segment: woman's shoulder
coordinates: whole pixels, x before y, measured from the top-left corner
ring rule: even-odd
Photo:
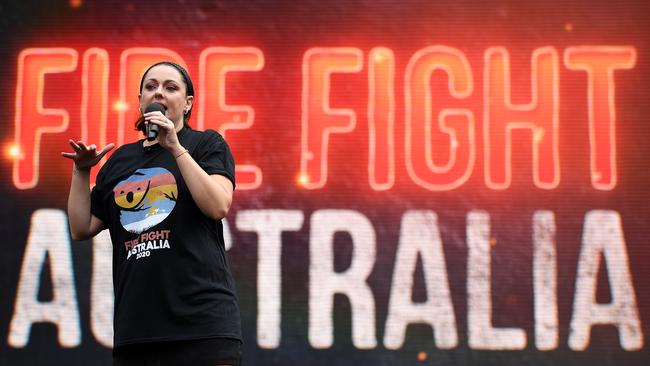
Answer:
[[[200,149],[206,148],[210,149],[217,148],[222,148],[227,145],[227,144],[224,138],[220,133],[214,130],[209,129],[202,131],[196,130],[192,130],[188,129],[184,136],[183,140],[189,142],[193,145]]]
[[[143,148],[142,144],[143,142],[142,140],[138,140],[138,141],[127,143],[120,146],[115,150],[109,159],[109,160],[114,157],[119,157],[121,156],[133,154],[137,152],[138,150]]]
[[[142,140],[125,144],[124,144],[116,148],[107,160],[103,167],[109,167],[122,161],[125,159],[129,159],[134,158],[132,157],[139,153],[137,152],[142,150]]]
[[[142,140],[125,144],[124,144],[116,148],[99,170],[98,175],[98,179],[108,174],[109,175],[116,170],[120,170],[123,165],[128,163],[128,161],[132,160],[138,153],[142,151]]]
[[[195,139],[204,140],[224,140],[223,136],[218,132],[214,130],[210,129],[202,130],[204,131],[191,129],[188,128],[186,133],[188,137]]]

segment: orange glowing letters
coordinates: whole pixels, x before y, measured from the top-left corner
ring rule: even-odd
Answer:
[[[487,50],[485,54],[484,96],[484,109],[485,179],[488,186],[494,189],[507,189],[511,182],[511,160],[513,140],[512,129],[527,129],[532,132],[533,148],[533,170],[534,182],[537,187],[547,189],[555,188],[559,182],[558,134],[559,114],[559,94],[558,59],[557,52],[551,46],[534,50],[532,58],[532,100],[529,104],[513,105],[511,101],[511,90],[509,59],[507,49],[494,47]]]
[[[470,175],[474,161],[474,113],[468,108],[444,108],[431,97],[431,79],[434,71],[441,70],[448,75],[448,89],[453,98],[464,99],[473,93],[473,81],[470,65],[461,51],[445,46],[432,46],[419,51],[410,59],[405,76],[405,156],[407,171],[414,182],[424,188],[435,191],[444,191],[453,189],[464,183]],[[434,162],[435,156],[449,156],[448,161],[442,165]]]
[[[64,132],[68,127],[70,115],[66,110],[49,108],[45,108],[43,104],[43,93],[45,81],[45,75],[49,73],[60,73],[73,71],[77,67],[78,54],[74,49],[66,48],[30,48],[21,51],[18,57],[18,70],[15,103],[15,142],[19,150],[19,156],[14,160],[13,169],[13,180],[16,187],[20,189],[28,189],[36,187],[39,177],[39,169],[41,138],[43,134]]]
[[[118,145],[141,138],[138,132],[132,127],[138,115],[138,91],[141,74],[152,64],[162,60],[169,60],[187,67],[182,57],[174,51],[163,48],[136,48],[125,49],[121,54],[119,72],[119,98],[109,104],[109,54],[102,48],[89,48],[83,55],[81,80],[82,98],[80,105],[80,136],[65,136],[70,138],[83,140],[101,147],[112,141]],[[41,136],[45,133],[63,133],[69,128],[70,112],[62,109],[44,108],[43,92],[46,74],[77,71],[78,66],[78,51],[68,48],[28,48],[19,53],[15,108],[15,140],[16,152],[13,163],[13,183],[19,189],[35,188],[38,182]],[[201,91],[208,102],[200,104],[198,128],[211,128],[224,133],[229,129],[245,129],[252,125],[254,117],[252,106],[229,106],[225,104],[225,73],[232,71],[256,71],[263,67],[263,57],[261,51],[253,48],[207,48],[201,55],[200,75]],[[261,170],[254,165],[242,165],[237,168],[237,180],[239,189],[253,189],[260,185],[262,177]],[[117,111],[117,131],[109,129],[108,112]],[[94,169],[90,181],[94,183],[98,169]],[[208,103],[213,98],[219,103]]]
[[[636,50],[632,47],[581,46],[583,47],[570,47],[565,51],[564,60],[568,69],[586,71],[588,75],[589,134],[591,149],[590,161],[592,186],[601,190],[612,190],[617,184],[616,161],[616,120],[614,71],[618,69],[632,69],[636,62]]]
[[[404,167],[409,178],[419,187],[432,191],[447,191],[462,186],[474,171],[477,147],[475,116],[482,115],[483,173],[486,186],[495,190],[507,189],[511,185],[513,146],[513,139],[531,139],[533,184],[540,189],[555,189],[560,182],[559,132],[561,128],[560,103],[559,57],[556,49],[550,46],[534,49],[530,64],[530,98],[523,104],[520,98],[513,102],[509,51],[502,47],[489,47],[484,54],[482,93],[474,88],[474,74],[464,53],[452,47],[439,45],[422,48],[412,55],[404,71],[403,135],[396,125],[395,55],[391,49],[380,47],[372,48],[367,56],[368,185],[378,192],[394,187],[396,171],[396,135],[404,137]],[[305,189],[320,189],[326,186],[328,178],[328,152],[330,139],[354,131],[361,111],[350,108],[332,108],[329,100],[338,91],[330,85],[333,73],[346,73],[355,78],[364,70],[364,51],[351,47],[316,47],[305,50],[302,65],[300,166],[299,182]],[[160,60],[171,60],[185,66],[185,60],[169,48],[126,48],[119,57],[119,98],[109,103],[109,54],[101,48],[90,48],[83,53],[81,69],[80,139],[102,146],[113,141],[119,145],[140,137],[130,124],[137,119],[138,88],[141,75],[148,66]],[[76,72],[79,62],[78,52],[70,48],[27,48],[18,55],[13,173],[13,184],[20,189],[34,188],[38,184],[41,137],[46,133],[64,133],[69,127],[70,112],[63,109],[44,108],[43,93],[46,73]],[[617,184],[616,143],[616,115],[614,71],[633,68],[636,62],[636,48],[629,46],[576,46],[564,50],[564,65],[570,70],[586,71],[591,180],[593,188],[600,190],[612,190]],[[230,130],[250,129],[254,122],[256,110],[250,105],[227,105],[226,100],[226,75],[231,72],[260,71],[264,66],[264,54],[259,49],[250,47],[207,47],[199,55],[197,127],[214,129],[223,134]],[[237,165],[237,186],[242,189],[257,189],[262,184],[262,170],[254,164]],[[448,87],[433,91],[432,82],[446,77]],[[109,112],[117,112],[117,131],[109,129]],[[530,136],[514,134],[515,130],[528,131]]]
[[[243,105],[235,106],[226,104],[226,76],[228,72],[249,71],[260,71],[264,65],[264,57],[260,49],[249,47],[232,48],[228,47],[211,47],[204,50],[200,55],[199,78],[199,94],[204,102],[198,104],[198,129],[208,128],[216,130],[226,137],[226,130],[237,130],[250,128],[254,123],[255,112],[253,106]],[[262,181],[262,172],[260,168],[251,164],[238,164],[236,171],[236,180],[239,189],[254,189],[260,186]]]
[[[330,92],[330,74],[337,72],[344,72],[349,73],[361,71],[363,55],[361,50],[354,48],[311,48],[305,54],[303,60],[302,119],[301,170],[301,175],[305,177],[304,186],[310,189],[324,188],[327,180],[328,164],[328,149],[330,134],[339,133],[346,133],[352,131],[356,125],[356,113],[351,109],[331,108],[329,104]]]

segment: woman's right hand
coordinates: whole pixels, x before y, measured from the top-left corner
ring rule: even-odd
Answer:
[[[62,152],[61,155],[74,161],[76,168],[84,170],[89,169],[100,161],[104,155],[114,148],[115,144],[110,143],[99,151],[96,150],[96,145],[92,144],[87,146],[83,141],[77,141],[76,144],[73,140],[69,140],[70,145],[74,151],[73,153],[67,152]]]

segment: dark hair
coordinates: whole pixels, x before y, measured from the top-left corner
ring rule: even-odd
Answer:
[[[165,65],[170,66],[176,69],[181,75],[186,87],[186,96],[194,96],[194,89],[192,81],[187,70],[178,64],[173,62],[167,61],[163,61],[154,64],[149,67],[143,74],[141,79],[139,92],[140,91],[141,94],[146,74],[153,68],[160,65]],[[143,132],[144,134],[145,130],[144,117],[141,115],[135,123],[135,129]],[[189,124],[189,120],[191,116],[192,112],[192,107],[184,116],[184,127],[192,128]]]

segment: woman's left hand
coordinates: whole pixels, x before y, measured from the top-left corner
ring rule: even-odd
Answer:
[[[159,144],[168,151],[173,152],[182,148],[179,142],[176,131],[176,127],[174,123],[159,111],[153,111],[155,112],[150,112],[143,115],[145,119],[145,124],[149,123],[154,124],[159,126],[159,130],[157,139]]]

